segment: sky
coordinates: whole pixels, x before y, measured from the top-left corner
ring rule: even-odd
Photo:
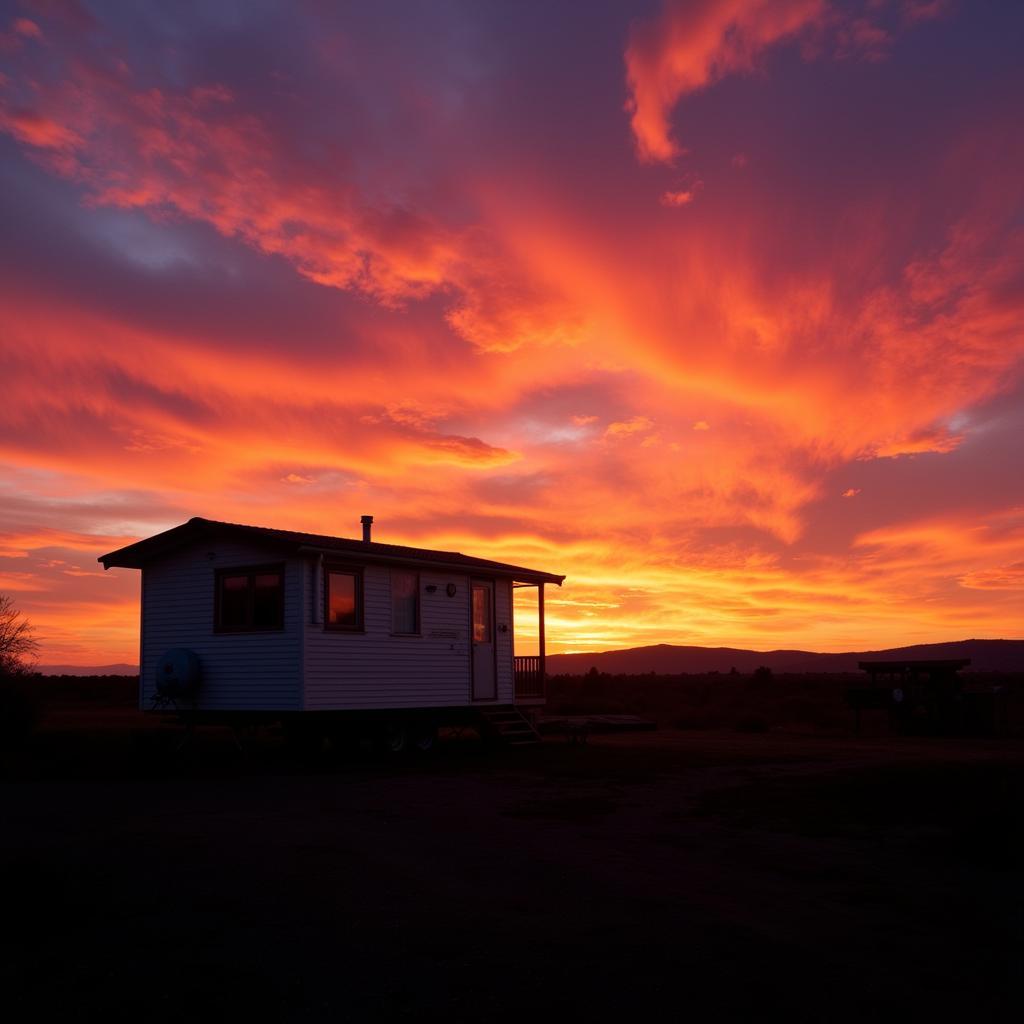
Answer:
[[[0,582],[36,626],[43,663],[96,664],[137,661],[139,573],[99,567],[98,555],[196,516],[357,537],[360,514],[375,515],[375,540],[451,549],[567,575],[547,599],[548,651],[598,650],[657,643],[837,651],[966,638],[1024,636],[1024,63],[1024,5],[973,0],[695,0],[389,3],[31,0],[0,4]],[[517,649],[530,653],[534,621],[524,595]]]

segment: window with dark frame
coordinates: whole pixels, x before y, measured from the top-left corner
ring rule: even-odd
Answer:
[[[392,631],[397,634],[418,634],[420,630],[419,574],[413,571],[392,569],[391,575]]]
[[[284,567],[266,567],[219,570],[216,575],[216,598],[215,629],[221,632],[244,632],[275,631],[284,629]]]
[[[363,627],[363,614],[362,573],[359,569],[341,568],[325,568],[325,627],[329,629],[355,631],[361,631]]]

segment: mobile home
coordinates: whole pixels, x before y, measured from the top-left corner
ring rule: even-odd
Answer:
[[[439,723],[484,710],[492,722],[515,721],[521,708],[544,704],[544,586],[562,584],[564,576],[457,553],[373,542],[371,516],[362,516],[362,540],[227,523],[198,518],[100,557],[103,566],[141,569],[140,707],[145,710],[171,707],[192,717],[287,716],[297,712],[387,713],[392,732],[402,722]],[[514,655],[513,587],[537,588],[539,654],[527,658]]]

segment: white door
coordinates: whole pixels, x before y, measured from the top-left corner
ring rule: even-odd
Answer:
[[[494,700],[497,696],[496,685],[493,619],[493,584],[488,581],[474,580],[472,584],[472,664],[473,674],[472,695],[474,700]]]

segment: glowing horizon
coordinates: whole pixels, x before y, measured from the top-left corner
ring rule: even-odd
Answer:
[[[581,13],[578,5],[380,5],[338,13],[321,7],[197,5],[166,14],[159,5],[23,2],[0,22],[0,140],[4,402],[0,410],[0,586],[37,625],[44,663],[97,664],[138,660],[138,572],[100,569],[98,555],[194,516],[353,537],[362,513],[375,515],[375,539],[470,553],[567,575],[548,600],[549,651],[592,651],[657,643],[842,651],[1024,633],[1024,149],[1018,124],[1024,79],[1017,52],[1024,12],[929,0],[651,0]],[[521,615],[520,650],[530,651],[532,617]]]

